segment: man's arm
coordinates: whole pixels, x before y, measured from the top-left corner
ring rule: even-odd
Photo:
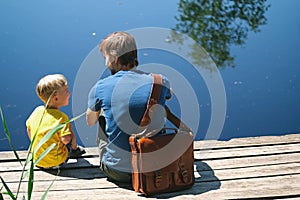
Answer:
[[[96,124],[98,122],[99,114],[100,116],[100,111],[95,112],[88,108],[86,112],[86,118],[87,124],[88,126],[92,126]]]

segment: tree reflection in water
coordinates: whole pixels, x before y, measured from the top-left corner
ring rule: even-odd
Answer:
[[[200,44],[210,55],[218,67],[223,67],[228,66],[235,67],[234,59],[230,52],[230,45],[241,45],[245,43],[249,31],[258,32],[260,31],[260,26],[267,24],[267,20],[265,13],[271,5],[265,3],[268,0],[180,0],[179,7],[179,16],[175,17],[178,23],[174,29],[176,31],[186,34]],[[192,47],[192,56],[196,63],[197,64],[203,64],[197,57],[197,47]],[[180,38],[173,32],[173,41],[180,42]]]

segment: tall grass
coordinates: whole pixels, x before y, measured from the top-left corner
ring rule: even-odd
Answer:
[[[28,177],[27,190],[27,200],[31,200],[32,195],[33,191],[34,179],[34,166],[48,154],[56,145],[55,143],[51,144],[36,160],[34,163],[33,156],[45,142],[49,140],[54,134],[68,124],[74,121],[84,115],[86,113],[83,113],[57,126],[49,131],[38,143],[34,149],[32,149],[32,145],[35,140],[36,132],[33,137],[27,152],[25,163],[22,162],[12,142],[10,133],[1,107],[0,105],[0,113],[3,125],[4,131],[8,140],[10,147],[21,166],[23,167],[18,186],[16,193],[14,194],[6,183],[4,179],[0,176],[1,181],[3,185],[0,189],[0,200],[2,200],[4,195],[9,195],[12,200],[17,200],[20,193],[21,184],[27,176]],[[41,199],[44,200],[52,186],[57,176],[56,176],[47,189],[43,195]],[[45,113],[46,109],[45,109],[38,126],[39,127],[41,123]],[[23,193],[22,199],[26,199]],[[57,175],[59,175],[60,170],[58,169]],[[46,108],[49,102],[45,106]],[[29,166],[29,169],[26,168]],[[1,190],[5,189],[5,191]]]

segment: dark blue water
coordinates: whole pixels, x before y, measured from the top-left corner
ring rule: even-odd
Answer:
[[[50,73],[63,73],[69,79],[69,86],[72,91],[75,84],[75,80],[82,63],[103,37],[114,31],[123,31],[146,27],[159,27],[178,30],[193,30],[179,18],[185,13],[178,7],[179,0],[157,1],[140,0],[124,1],[97,0],[85,1],[75,0],[71,2],[65,1],[28,1],[6,0],[0,2],[0,65],[1,69],[0,78],[0,103],[14,144],[17,149],[26,149],[29,144],[26,132],[25,121],[35,107],[41,103],[35,93],[35,86],[39,78]],[[237,32],[244,32],[240,43],[233,39],[223,40],[224,36],[214,36],[212,41],[198,41],[209,50],[211,44],[223,44],[224,51],[219,51],[222,47],[212,48],[210,53],[216,63],[223,82],[226,94],[226,112],[224,118],[224,125],[220,134],[214,139],[227,140],[232,138],[267,135],[280,135],[291,133],[300,132],[300,33],[300,14],[298,10],[300,4],[298,0],[265,1],[263,6],[271,5],[264,13],[265,21],[258,26],[259,32],[229,25],[234,31],[226,35],[233,35]],[[199,125],[196,134],[196,139],[207,139],[206,133],[210,125],[212,113],[212,100],[203,78],[191,68],[186,60],[168,52],[155,49],[142,49],[139,53],[140,64],[155,63],[174,67],[190,81],[198,101],[197,108],[201,114],[199,120],[192,112],[186,123]],[[95,128],[86,128],[89,132],[83,137],[79,127],[74,127],[80,143],[87,144],[85,140],[89,133],[88,140],[95,140]],[[0,126],[0,150],[10,150],[9,145],[1,125]],[[207,36],[205,31],[200,28],[198,32],[186,31],[189,36],[194,38]],[[62,109],[71,117],[80,113],[73,113],[75,105],[70,105]],[[173,100],[169,102],[171,109],[178,113],[178,101],[175,96]],[[92,80],[81,84],[88,86],[93,84]],[[229,21],[233,18],[223,16],[224,21]],[[77,105],[83,107],[86,105]]]

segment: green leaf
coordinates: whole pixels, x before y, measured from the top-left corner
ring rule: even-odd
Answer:
[[[46,142],[58,131],[63,128],[66,124],[67,123],[63,123],[59,125],[49,131],[48,132],[38,143],[34,150],[33,151],[33,152],[37,152],[42,145]]]
[[[33,189],[34,175],[34,164],[32,159],[31,163],[29,176],[28,183],[28,199],[26,200],[30,200],[31,198],[32,193]]]
[[[49,146],[40,156],[34,163],[33,160],[33,154],[58,131],[64,127],[65,125],[74,121],[84,115],[86,113],[83,113],[59,125],[48,132],[37,145],[35,149],[33,151],[32,149],[32,145],[36,135],[37,131],[36,132],[33,137],[29,147],[25,163],[24,165],[22,164],[20,159],[17,153],[11,140],[10,133],[5,119],[2,110],[0,106],[0,112],[3,124],[4,130],[8,139],[10,146],[19,162],[23,167],[22,173],[20,179],[16,195],[15,197],[7,185],[2,178],[3,177],[0,177],[3,184],[2,188],[1,189],[2,191],[3,186],[6,190],[8,195],[14,200],[18,198],[18,196],[20,189],[21,184],[23,180],[28,174],[29,172],[28,191],[28,200],[30,200],[33,191],[34,175],[34,166],[54,148],[56,144],[54,143]],[[42,198],[43,199],[45,199],[56,178],[55,178],[44,194]],[[30,163],[31,163],[31,165],[29,170],[25,172],[26,165]],[[46,108],[39,123],[39,127],[45,114]],[[4,192],[0,192],[1,198],[3,193]],[[25,197],[23,194],[23,199],[25,199]],[[48,101],[46,105],[45,107],[47,107]]]
[[[38,164],[40,161],[41,160],[53,149],[56,145],[57,144],[53,143],[40,155],[34,163],[34,165]]]
[[[63,123],[67,124],[72,122],[76,120],[86,114],[85,113],[85,112],[81,114],[72,118],[65,122]]]
[[[18,186],[17,192],[16,195],[16,199],[17,199],[20,189],[22,181],[27,175],[28,174],[28,170],[25,174],[25,169],[28,163],[31,162],[32,162],[33,156],[32,147],[33,143],[35,140],[37,134],[36,134],[44,116],[46,111],[46,109],[45,109],[41,118],[39,122],[38,128],[37,129],[35,133],[34,132],[34,136],[33,139],[32,139],[30,144],[28,150],[25,163],[23,167],[22,172]],[[50,101],[51,96],[52,98],[53,92],[48,99],[46,103],[45,108],[47,107]],[[24,195],[23,194],[23,199],[25,199]]]
[[[74,121],[84,115],[86,113],[82,113],[82,114],[75,117],[61,124],[60,124],[52,129],[41,139],[37,145],[34,150],[34,152],[37,152],[41,146],[53,136],[56,132],[60,130],[69,123],[73,122]]]
[[[27,156],[25,163],[25,166],[27,166],[27,165],[33,158],[33,154],[31,153],[30,152]]]
[[[48,193],[56,180],[58,175],[59,175],[60,171],[58,168],[58,172],[55,178],[51,183],[43,195],[41,199],[41,200],[45,200]]]
[[[9,144],[17,159],[20,163],[22,166],[22,163],[19,157],[13,144],[11,140],[10,133],[8,129],[6,121],[3,114],[1,106],[0,107],[0,113],[3,124],[3,127],[7,138],[9,142]]]
[[[13,194],[5,182],[1,176],[0,175],[1,182],[2,180],[3,185],[5,188],[8,194],[11,198],[11,199],[16,200],[15,196]]]
[[[48,147],[40,156],[34,163],[34,165],[38,164],[39,161],[40,163],[40,160],[44,158],[56,145],[54,142],[53,144]],[[29,169],[24,173],[22,173],[22,178],[21,180],[25,179],[25,177],[28,177],[26,176],[32,172],[30,171],[34,169],[29,168],[31,169]],[[30,154],[31,156],[32,159],[32,154]],[[30,162],[32,161],[31,159]]]

